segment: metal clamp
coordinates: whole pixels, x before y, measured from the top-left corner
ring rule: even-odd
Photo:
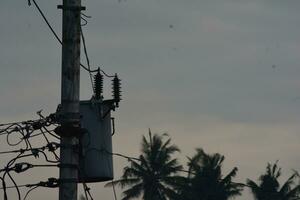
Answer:
[[[58,164],[58,167],[61,168],[65,168],[78,169],[78,166],[75,164]]]
[[[79,11],[86,10],[86,7],[82,6],[68,6],[58,5],[57,8],[59,9],[73,11]]]

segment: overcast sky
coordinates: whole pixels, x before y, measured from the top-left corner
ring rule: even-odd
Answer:
[[[300,1],[295,0],[121,0],[83,0],[82,4],[87,7],[85,14],[93,16],[84,30],[92,67],[102,66],[107,73],[118,73],[123,83],[123,100],[114,115],[116,119],[116,134],[113,138],[114,151],[137,157],[139,152],[141,136],[150,128],[155,132],[162,133],[167,132],[182,151],[179,156],[182,163],[186,162],[185,156],[192,156],[195,148],[201,147],[210,153],[219,152],[225,156],[224,173],[236,166],[240,169],[236,181],[245,181],[247,177],[256,180],[260,174],[264,172],[267,162],[274,162],[278,160],[283,169],[284,178],[292,173],[292,169],[300,170],[299,146],[300,114],[300,78],[299,58],[300,46]],[[18,120],[34,119],[36,110],[43,109],[45,114],[54,112],[60,100],[61,48],[33,6],[28,7],[27,0],[2,0],[0,11],[0,91],[1,95],[0,114],[0,123]],[[62,1],[37,0],[57,32],[61,35],[61,11],[55,8]],[[114,199],[110,188],[103,189],[103,184],[91,184],[94,199]],[[81,99],[89,99],[91,95],[91,87],[87,72],[81,71]],[[31,199],[40,199],[47,193],[45,200],[57,199],[57,190],[41,189],[31,193]],[[39,180],[48,178],[48,174],[32,171],[23,178],[23,174],[18,175],[20,183],[31,182],[33,177]],[[117,178],[128,161],[115,157],[115,172]],[[252,198],[246,190],[239,200],[251,200]],[[106,97],[110,98],[110,82],[106,82]],[[48,173],[57,176],[56,171],[52,170]],[[16,198],[15,193],[11,193],[12,199]],[[117,194],[120,200],[120,188]]]

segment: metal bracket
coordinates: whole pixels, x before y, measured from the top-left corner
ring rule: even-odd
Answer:
[[[58,164],[58,167],[61,168],[69,168],[78,169],[78,166],[74,164]]]
[[[65,137],[75,137],[73,136],[78,137],[82,135],[82,134],[86,132],[86,129],[79,127],[75,127],[71,125],[64,125],[56,127],[54,131],[57,135]]]
[[[113,117],[111,117],[112,127],[112,131],[111,135],[112,137],[115,133],[115,118]]]
[[[59,9],[73,11],[79,11],[86,10],[86,7],[82,6],[68,6],[58,5],[57,8]]]

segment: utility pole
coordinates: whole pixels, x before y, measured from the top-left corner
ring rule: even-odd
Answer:
[[[78,146],[79,142],[80,126],[79,101],[80,71],[80,37],[81,31],[80,18],[82,8],[81,5],[81,0],[63,0],[63,5],[59,5],[58,8],[63,10],[62,52],[62,69],[61,92],[61,109],[59,114],[61,125],[61,129],[60,133],[61,137],[60,162],[61,163],[59,176],[61,181],[59,187],[59,200],[77,200],[77,185],[78,179],[79,151]]]

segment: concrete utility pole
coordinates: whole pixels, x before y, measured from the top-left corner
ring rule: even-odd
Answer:
[[[61,127],[61,146],[60,157],[61,161],[60,174],[61,183],[59,186],[59,200],[77,200],[77,189],[78,173],[79,151],[78,146],[79,142],[78,133],[80,133],[79,95],[80,77],[80,33],[81,35],[80,15],[82,9],[81,4],[81,0],[63,0],[63,5],[58,6],[58,8],[63,10],[63,33],[62,40],[63,44],[62,49],[62,69],[61,92],[61,109],[60,113]]]

